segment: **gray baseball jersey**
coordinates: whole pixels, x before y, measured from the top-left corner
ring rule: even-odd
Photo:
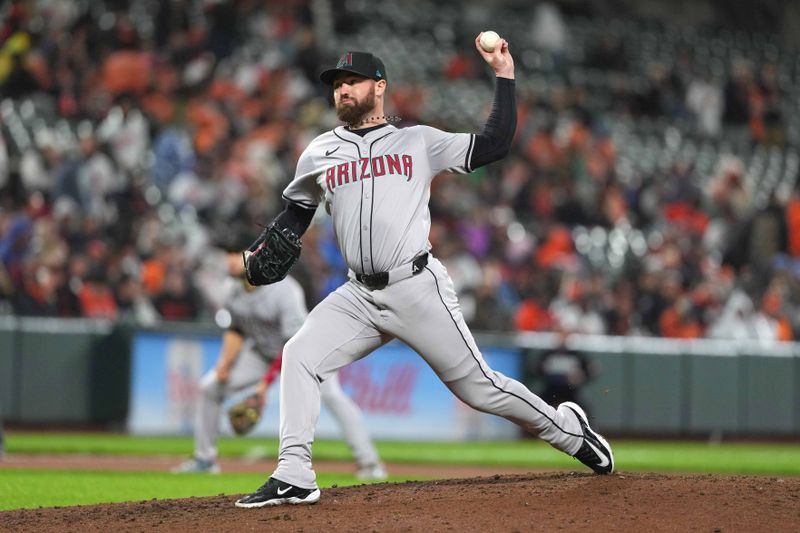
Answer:
[[[253,350],[262,357],[269,361],[273,360],[281,351],[286,340],[299,330],[307,315],[307,311],[302,288],[294,278],[288,277],[277,283],[259,287],[251,291],[246,291],[240,280],[232,280],[232,287],[224,305],[231,315],[231,329],[238,331],[251,343]]]
[[[331,216],[340,249],[353,275],[389,272],[387,284],[372,289],[355,275],[314,308],[300,330],[285,346],[281,394],[281,452],[273,478],[309,490],[317,488],[311,460],[311,448],[319,406],[319,385],[341,367],[364,356],[396,337],[420,354],[454,394],[473,408],[505,417],[569,454],[576,454],[583,439],[579,418],[568,409],[554,409],[522,384],[489,368],[465,323],[452,282],[443,265],[431,256],[422,267],[413,260],[431,248],[428,238],[430,227],[429,201],[431,180],[442,171],[469,172],[475,138],[473,134],[449,133],[422,125],[401,129],[388,125],[372,130],[361,136],[341,126],[314,139],[300,157],[295,177],[283,193],[286,200],[312,209],[324,201]],[[395,271],[406,273],[393,278]]]
[[[430,213],[428,207],[431,180],[441,171],[467,172],[475,135],[462,133],[449,133],[427,126],[417,126],[399,129],[390,124],[361,136],[341,127],[320,135],[308,146],[299,159],[295,177],[283,193],[287,200],[308,207],[314,207],[324,201],[331,216],[338,244],[349,268],[355,272],[368,274],[389,270],[409,262],[421,253],[429,250]]]

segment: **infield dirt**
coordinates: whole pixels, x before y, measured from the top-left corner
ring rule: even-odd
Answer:
[[[234,508],[235,495],[70,507],[0,511],[0,531],[249,531],[253,530],[300,531],[582,531],[640,532],[645,531],[705,531],[712,532],[797,531],[800,523],[800,477],[787,477],[663,474],[624,472],[602,477],[583,472],[562,471],[496,475],[434,481],[374,484],[323,490],[321,502],[312,506],[285,506],[257,509]],[[430,475],[435,475],[436,466],[426,466]]]

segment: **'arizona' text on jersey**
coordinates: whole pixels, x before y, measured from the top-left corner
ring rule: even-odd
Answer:
[[[399,129],[391,124],[372,131],[362,137],[340,126],[317,137],[300,156],[294,179],[283,193],[284,199],[312,209],[325,201],[333,220],[334,232],[343,255],[350,269],[358,273],[371,273],[390,270],[411,261],[419,254],[429,250],[430,215],[428,207],[431,180],[439,173],[446,170],[462,173],[470,172],[469,163],[474,140],[473,134],[445,132],[428,126],[417,126]]]

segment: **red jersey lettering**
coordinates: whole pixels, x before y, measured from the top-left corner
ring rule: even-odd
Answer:
[[[368,158],[361,158],[360,160],[361,166],[361,170],[360,179],[363,180],[368,179],[371,177],[367,171],[368,170],[369,160]]]
[[[328,190],[332,192],[336,185],[335,182],[335,167],[332,166],[327,169],[326,174],[326,182]]]
[[[349,163],[342,163],[337,165],[338,175],[337,181],[337,185],[347,184],[350,180],[349,171]]]
[[[398,154],[389,155],[385,156],[387,161],[388,171],[389,174],[398,174],[398,175],[402,174],[399,158]]]
[[[372,158],[372,170],[374,177],[382,176],[386,174],[386,168],[383,156]]]
[[[412,159],[411,155],[402,155],[403,171],[403,175],[407,176],[407,181],[410,181],[412,178],[412,167],[413,169]]]

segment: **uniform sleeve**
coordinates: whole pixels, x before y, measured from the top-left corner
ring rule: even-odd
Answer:
[[[515,97],[515,80],[497,77],[493,107],[482,132],[475,137],[474,144],[468,168],[470,171],[505,157],[509,151],[515,133],[517,120]]]
[[[427,151],[430,167],[434,174],[444,171],[460,173],[468,173],[471,156],[474,145],[474,135],[467,133],[451,133],[427,126],[416,126],[422,134]]]
[[[298,161],[294,178],[291,183],[287,186],[283,192],[283,198],[287,201],[298,205],[307,209],[314,209],[324,200],[324,190],[317,182],[317,178],[322,171],[315,166],[312,154],[316,151],[315,147],[316,143],[312,142],[301,155]]]
[[[246,330],[246,320],[243,320],[241,315],[233,311],[233,306],[228,306],[223,309],[227,310],[230,316],[230,323],[227,330],[234,332],[244,337],[248,337],[248,333]]]
[[[236,333],[242,336],[246,336],[246,333],[242,327],[240,322],[235,315],[231,314],[231,323],[227,329]]]
[[[305,302],[305,297],[302,287],[292,278],[286,278],[286,281],[281,283],[283,289],[279,299],[279,317],[281,334],[284,339],[289,339],[298,331],[304,322],[308,313]]]

